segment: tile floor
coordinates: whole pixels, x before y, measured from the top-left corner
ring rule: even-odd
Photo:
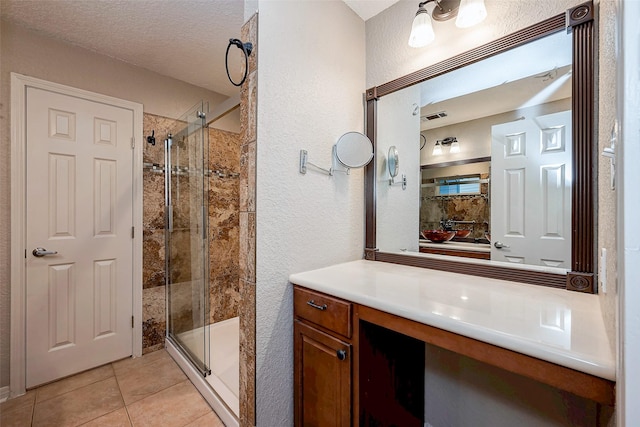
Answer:
[[[166,351],[160,350],[139,358],[122,360],[36,388],[19,397],[0,404],[0,427],[47,426],[63,427],[68,426],[83,426],[92,427],[103,426],[116,427],[125,426],[198,427],[223,427],[224,425]]]

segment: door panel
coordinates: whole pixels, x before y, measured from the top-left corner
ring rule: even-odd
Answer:
[[[127,109],[29,87],[27,91],[27,172],[26,257],[27,297],[26,344],[27,388],[132,355],[132,338],[133,210],[132,162],[133,112]],[[36,248],[44,248],[57,253],[37,258],[31,251]]]
[[[566,111],[492,126],[492,174],[491,199],[492,237],[491,260],[570,269],[571,247],[571,143],[571,111]],[[505,244],[503,248],[495,248],[496,241]]]

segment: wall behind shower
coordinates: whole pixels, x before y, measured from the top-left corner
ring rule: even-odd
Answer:
[[[164,175],[161,168],[164,163],[164,139],[178,124],[177,120],[151,114],[144,114],[143,121],[143,129],[144,135],[150,135],[153,130],[157,141],[155,146],[146,143],[143,152],[143,162],[152,163],[159,166],[156,170],[144,169],[143,174],[143,342],[143,354],[163,348],[166,327],[165,294],[165,216]]]
[[[209,255],[210,277],[210,322],[212,323],[237,317],[240,300],[239,280],[240,276],[239,265],[239,204],[240,134],[209,128],[209,168],[213,171],[209,178]]]

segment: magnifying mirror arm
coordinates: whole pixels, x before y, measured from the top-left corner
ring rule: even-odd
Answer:
[[[392,186],[397,185],[401,185],[403,190],[406,190],[407,180],[406,174],[402,174],[401,176],[401,180],[399,182],[395,182],[395,177],[390,177],[389,181],[389,185]]]
[[[341,168],[343,169],[333,166],[330,170],[331,175],[333,175],[334,172],[339,172],[347,174],[345,175],[350,175],[350,168]]]
[[[334,164],[331,168],[327,169],[308,161],[308,152],[305,150],[300,150],[300,163],[299,172],[302,174],[306,174],[307,170],[307,166],[312,166],[317,170],[326,174],[330,176],[333,176],[335,172],[340,172],[345,174],[350,175],[350,168],[344,168],[340,167]],[[333,161],[335,164],[335,155]]]

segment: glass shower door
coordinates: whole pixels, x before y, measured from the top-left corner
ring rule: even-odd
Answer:
[[[165,243],[168,337],[192,362],[204,376],[210,373],[210,361],[209,334],[207,328],[209,321],[208,214],[208,133],[206,129],[206,113],[208,109],[208,103],[198,103],[182,117],[165,142],[165,186],[166,220]]]

